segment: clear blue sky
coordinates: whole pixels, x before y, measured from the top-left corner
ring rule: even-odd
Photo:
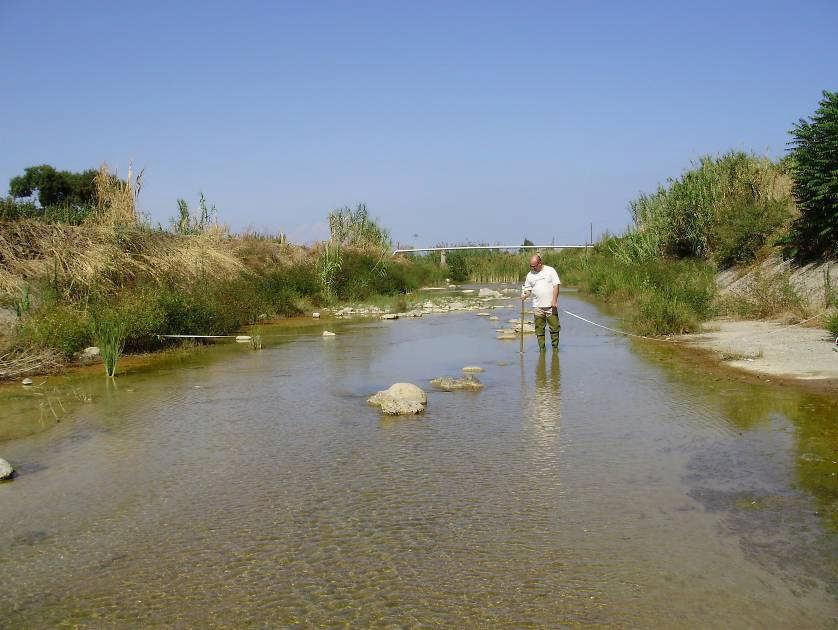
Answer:
[[[173,216],[178,196],[195,203],[202,190],[232,228],[283,230],[302,240],[324,236],[323,221],[331,208],[363,200],[397,241],[431,245],[439,241],[583,241],[592,220],[596,231],[619,231],[628,223],[627,202],[640,191],[650,191],[703,154],[743,148],[775,157],[784,154],[791,124],[815,111],[822,89],[838,89],[838,6],[835,1],[683,2],[386,2],[47,2],[0,0],[0,64],[4,92],[0,107],[0,188],[27,166],[46,162],[63,169],[82,170],[107,161],[124,176],[129,160],[146,172],[140,206],[157,222]]]

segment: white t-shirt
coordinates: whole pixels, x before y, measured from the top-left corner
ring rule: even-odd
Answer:
[[[533,307],[548,308],[552,306],[553,287],[560,285],[560,279],[556,271],[553,267],[544,264],[538,274],[531,270],[527,275],[523,287],[523,292],[531,291]]]

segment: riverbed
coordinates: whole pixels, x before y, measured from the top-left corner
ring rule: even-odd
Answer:
[[[627,340],[569,317],[562,318],[561,353],[540,355],[531,336],[522,358],[516,341],[495,340],[496,322],[465,312],[394,321],[318,322],[303,328],[267,327],[261,352],[234,343],[154,361],[109,381],[97,373],[54,377],[31,392],[17,387],[0,390],[0,455],[18,467],[18,478],[0,485],[0,627],[200,626],[205,627],[439,625],[502,627],[589,625],[688,627],[833,627],[836,623],[838,401],[835,396],[711,376],[661,348]],[[421,416],[385,418],[365,403],[369,394],[404,380],[428,389],[429,409]],[[482,392],[432,392],[429,379],[458,374],[464,365],[481,365]],[[563,294],[563,306],[587,318],[620,327],[587,302]],[[514,309],[497,308],[501,321],[515,316]]]

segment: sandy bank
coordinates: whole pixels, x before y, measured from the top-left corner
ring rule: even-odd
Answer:
[[[838,390],[838,355],[834,340],[826,330],[814,328],[789,327],[783,323],[766,321],[733,321],[717,320],[706,323],[701,334],[683,335],[677,338],[693,347],[712,351],[728,366],[752,373],[802,381],[820,381],[826,384],[833,383]]]

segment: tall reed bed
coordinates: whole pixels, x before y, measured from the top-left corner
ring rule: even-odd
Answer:
[[[102,358],[106,376],[113,378],[116,374],[118,362],[124,350],[127,333],[127,323],[118,317],[99,314],[94,310],[92,320],[93,338],[99,349]]]
[[[650,335],[677,334],[697,331],[701,323],[715,312],[714,300],[716,292],[714,267],[709,263],[698,259],[632,258],[623,251],[627,241],[617,238],[610,238],[600,243],[590,252],[564,251],[553,261],[564,283],[575,286],[607,303],[620,306],[631,329],[639,334]]]
[[[679,177],[668,181],[652,194],[642,194],[629,205],[635,228],[626,235],[639,258],[649,258],[662,255],[678,258],[696,257],[712,261],[721,268],[754,260],[765,245],[773,246],[797,214],[792,192],[792,181],[789,164],[741,152],[731,152],[716,158],[705,156]]]

